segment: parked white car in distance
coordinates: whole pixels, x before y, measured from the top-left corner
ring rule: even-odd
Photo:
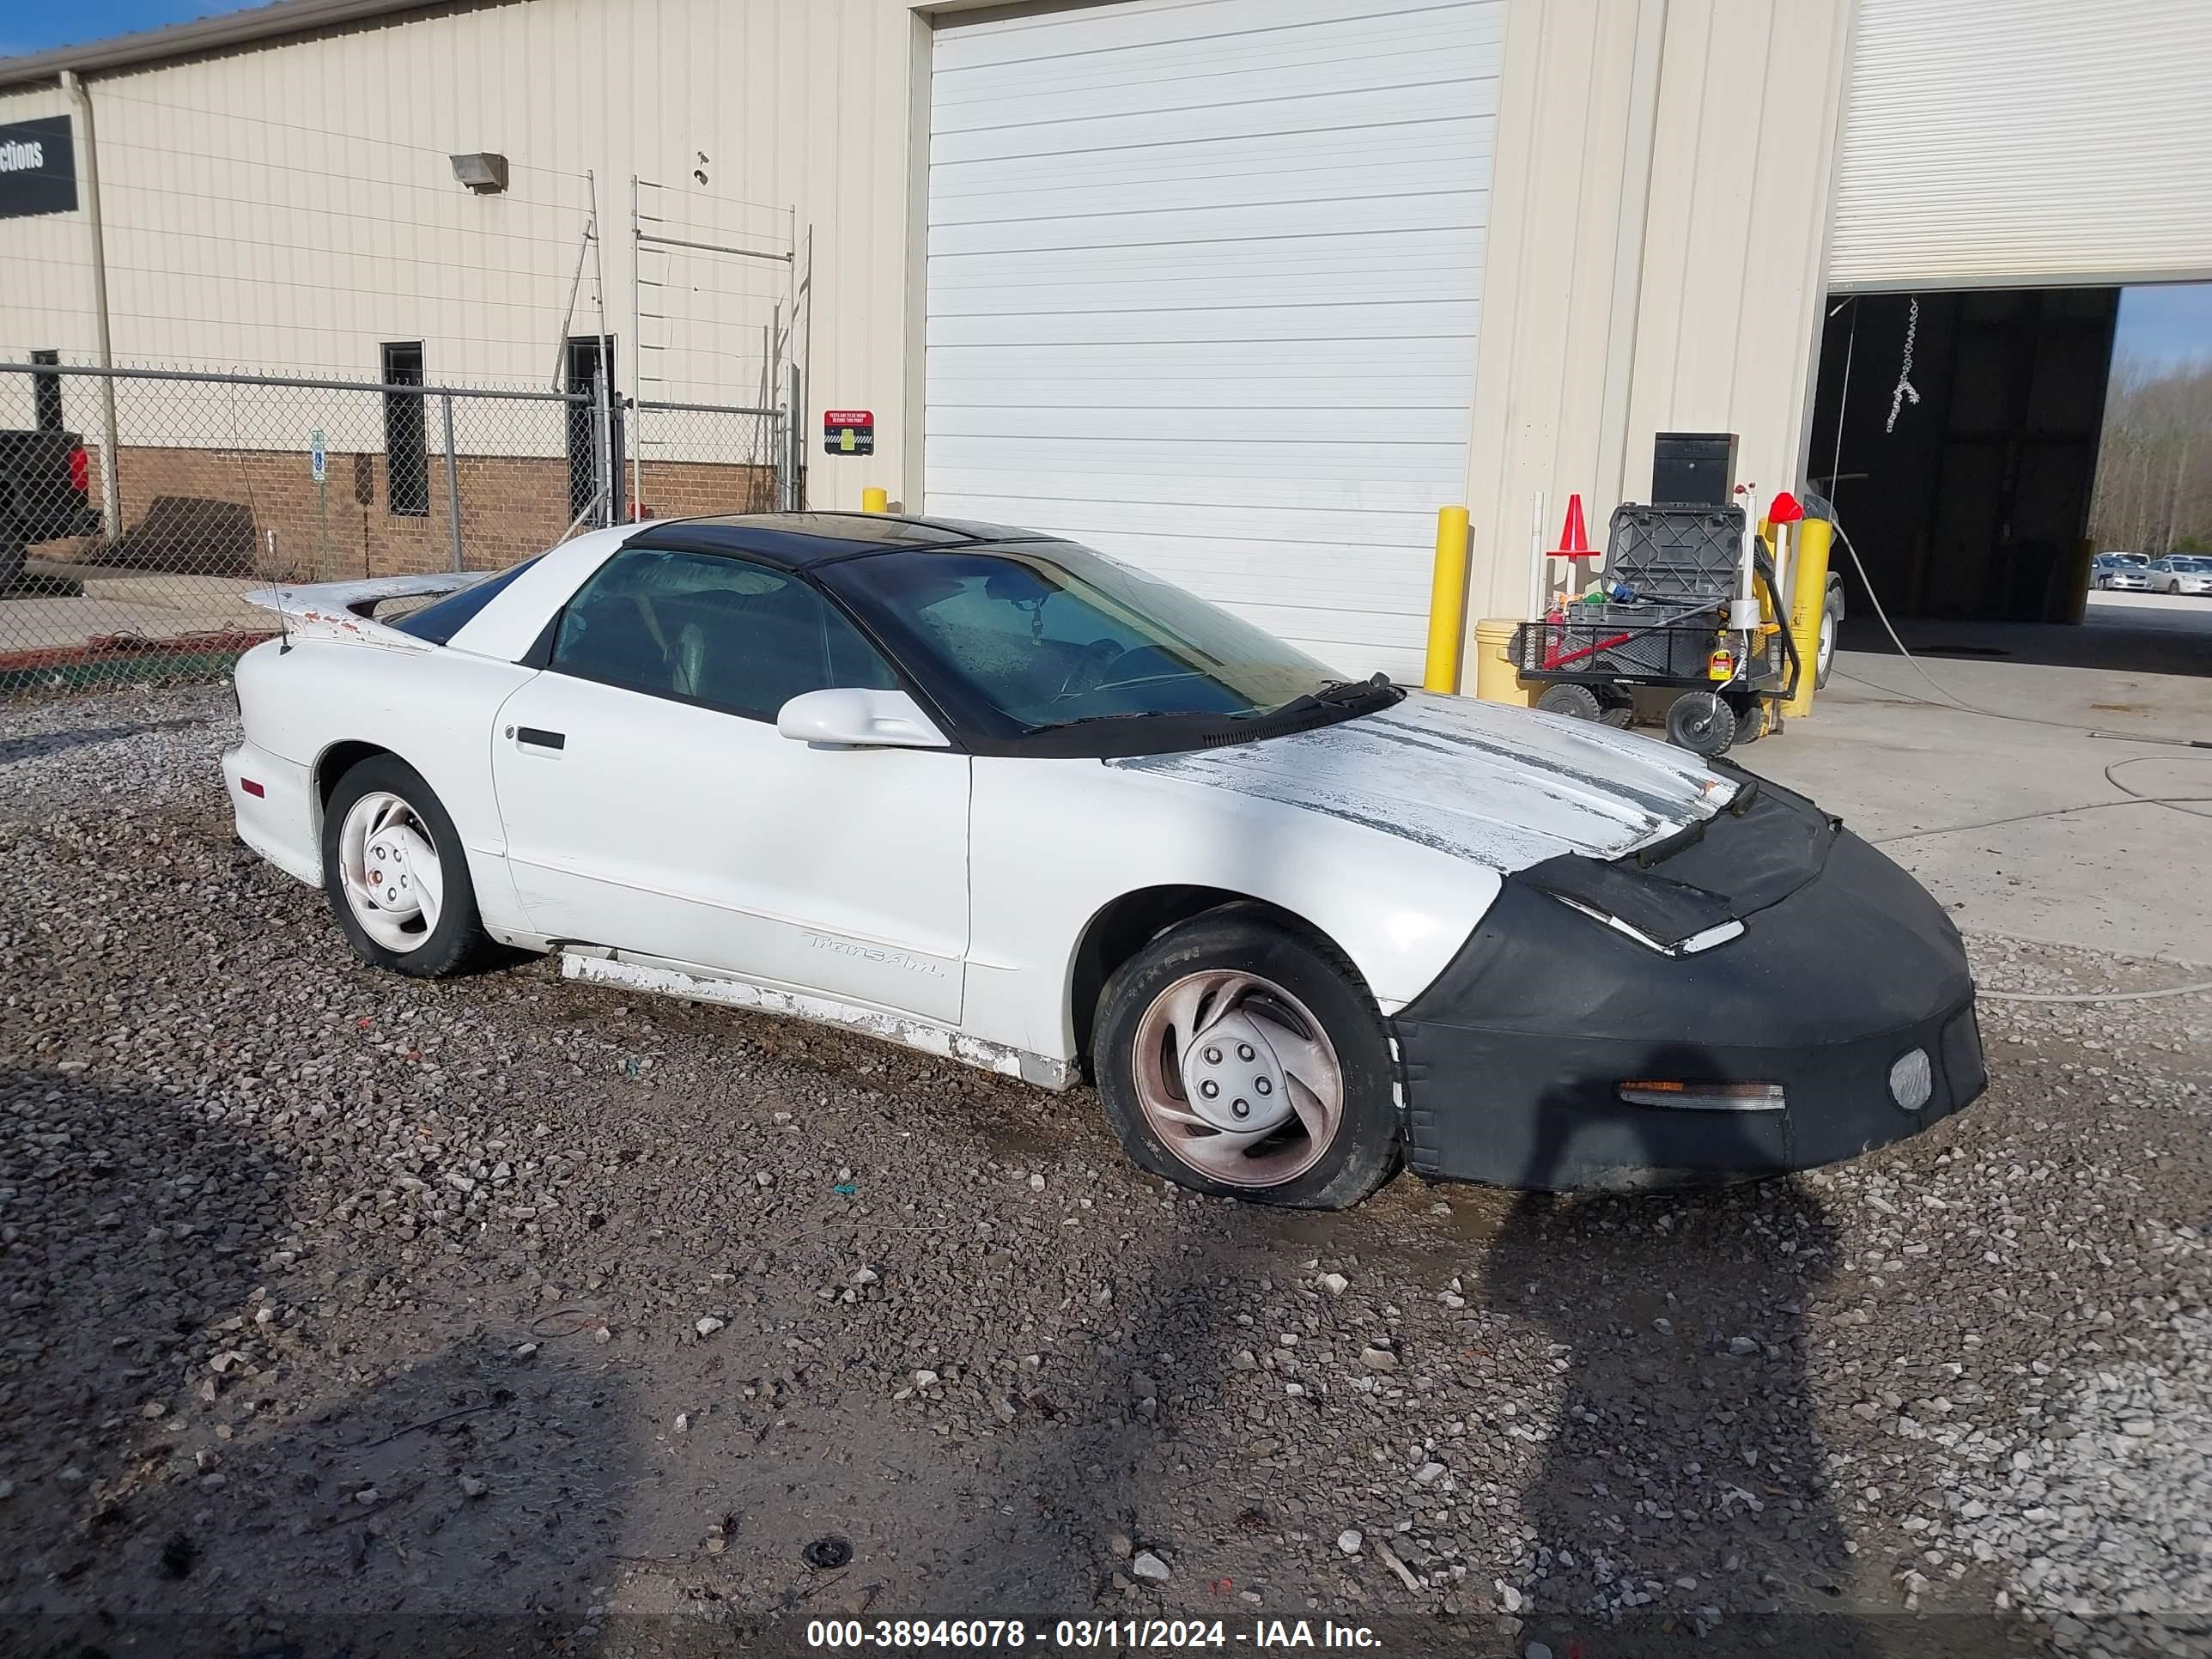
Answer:
[[[2212,594],[2212,556],[2174,554],[2148,562],[2142,572],[2150,590],[2170,595],[2194,595]]]

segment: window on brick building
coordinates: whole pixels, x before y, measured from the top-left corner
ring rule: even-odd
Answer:
[[[61,376],[58,374],[39,374],[33,376],[35,426],[39,430],[57,431],[65,428]],[[59,365],[58,349],[41,349],[30,352],[30,362],[36,365]]]
[[[424,397],[401,392],[386,392],[384,414],[388,510],[392,515],[428,517],[429,509]],[[387,386],[422,386],[424,383],[422,344],[417,341],[385,343],[381,348],[381,379]]]

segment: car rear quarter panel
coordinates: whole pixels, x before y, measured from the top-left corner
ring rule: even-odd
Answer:
[[[485,921],[496,933],[518,933],[523,923],[504,861],[504,836],[492,785],[489,753],[499,706],[535,672],[516,665],[440,648],[404,652],[362,644],[310,641],[283,651],[264,644],[240,659],[236,680],[246,738],[263,750],[303,767],[326,789],[335,780],[321,776],[326,758],[343,744],[362,744],[393,753],[422,775],[453,819],[463,842]],[[319,792],[311,793],[310,845],[320,846]]]
[[[1071,995],[1076,949],[1091,920],[1117,898],[1147,887],[1210,886],[1263,901],[1297,916],[1329,938],[1357,967],[1386,1014],[1405,1005],[1438,975],[1497,895],[1500,878],[1487,868],[1340,818],[1097,762],[980,757],[975,761],[971,843],[972,941],[964,1028],[987,1039],[1058,1058],[1076,1052]]]

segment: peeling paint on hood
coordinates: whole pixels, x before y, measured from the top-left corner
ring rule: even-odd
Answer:
[[[1389,709],[1294,735],[1200,751],[1109,760],[1103,764],[1291,805],[1362,825],[1505,873],[1570,851],[1607,858],[1633,850],[1712,815],[1738,787],[1684,750],[1589,722],[1468,699],[1416,693]]]

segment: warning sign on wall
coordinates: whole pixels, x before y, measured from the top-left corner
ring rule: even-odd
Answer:
[[[824,452],[833,455],[869,455],[873,453],[873,417],[871,410],[830,410],[824,411]]]

